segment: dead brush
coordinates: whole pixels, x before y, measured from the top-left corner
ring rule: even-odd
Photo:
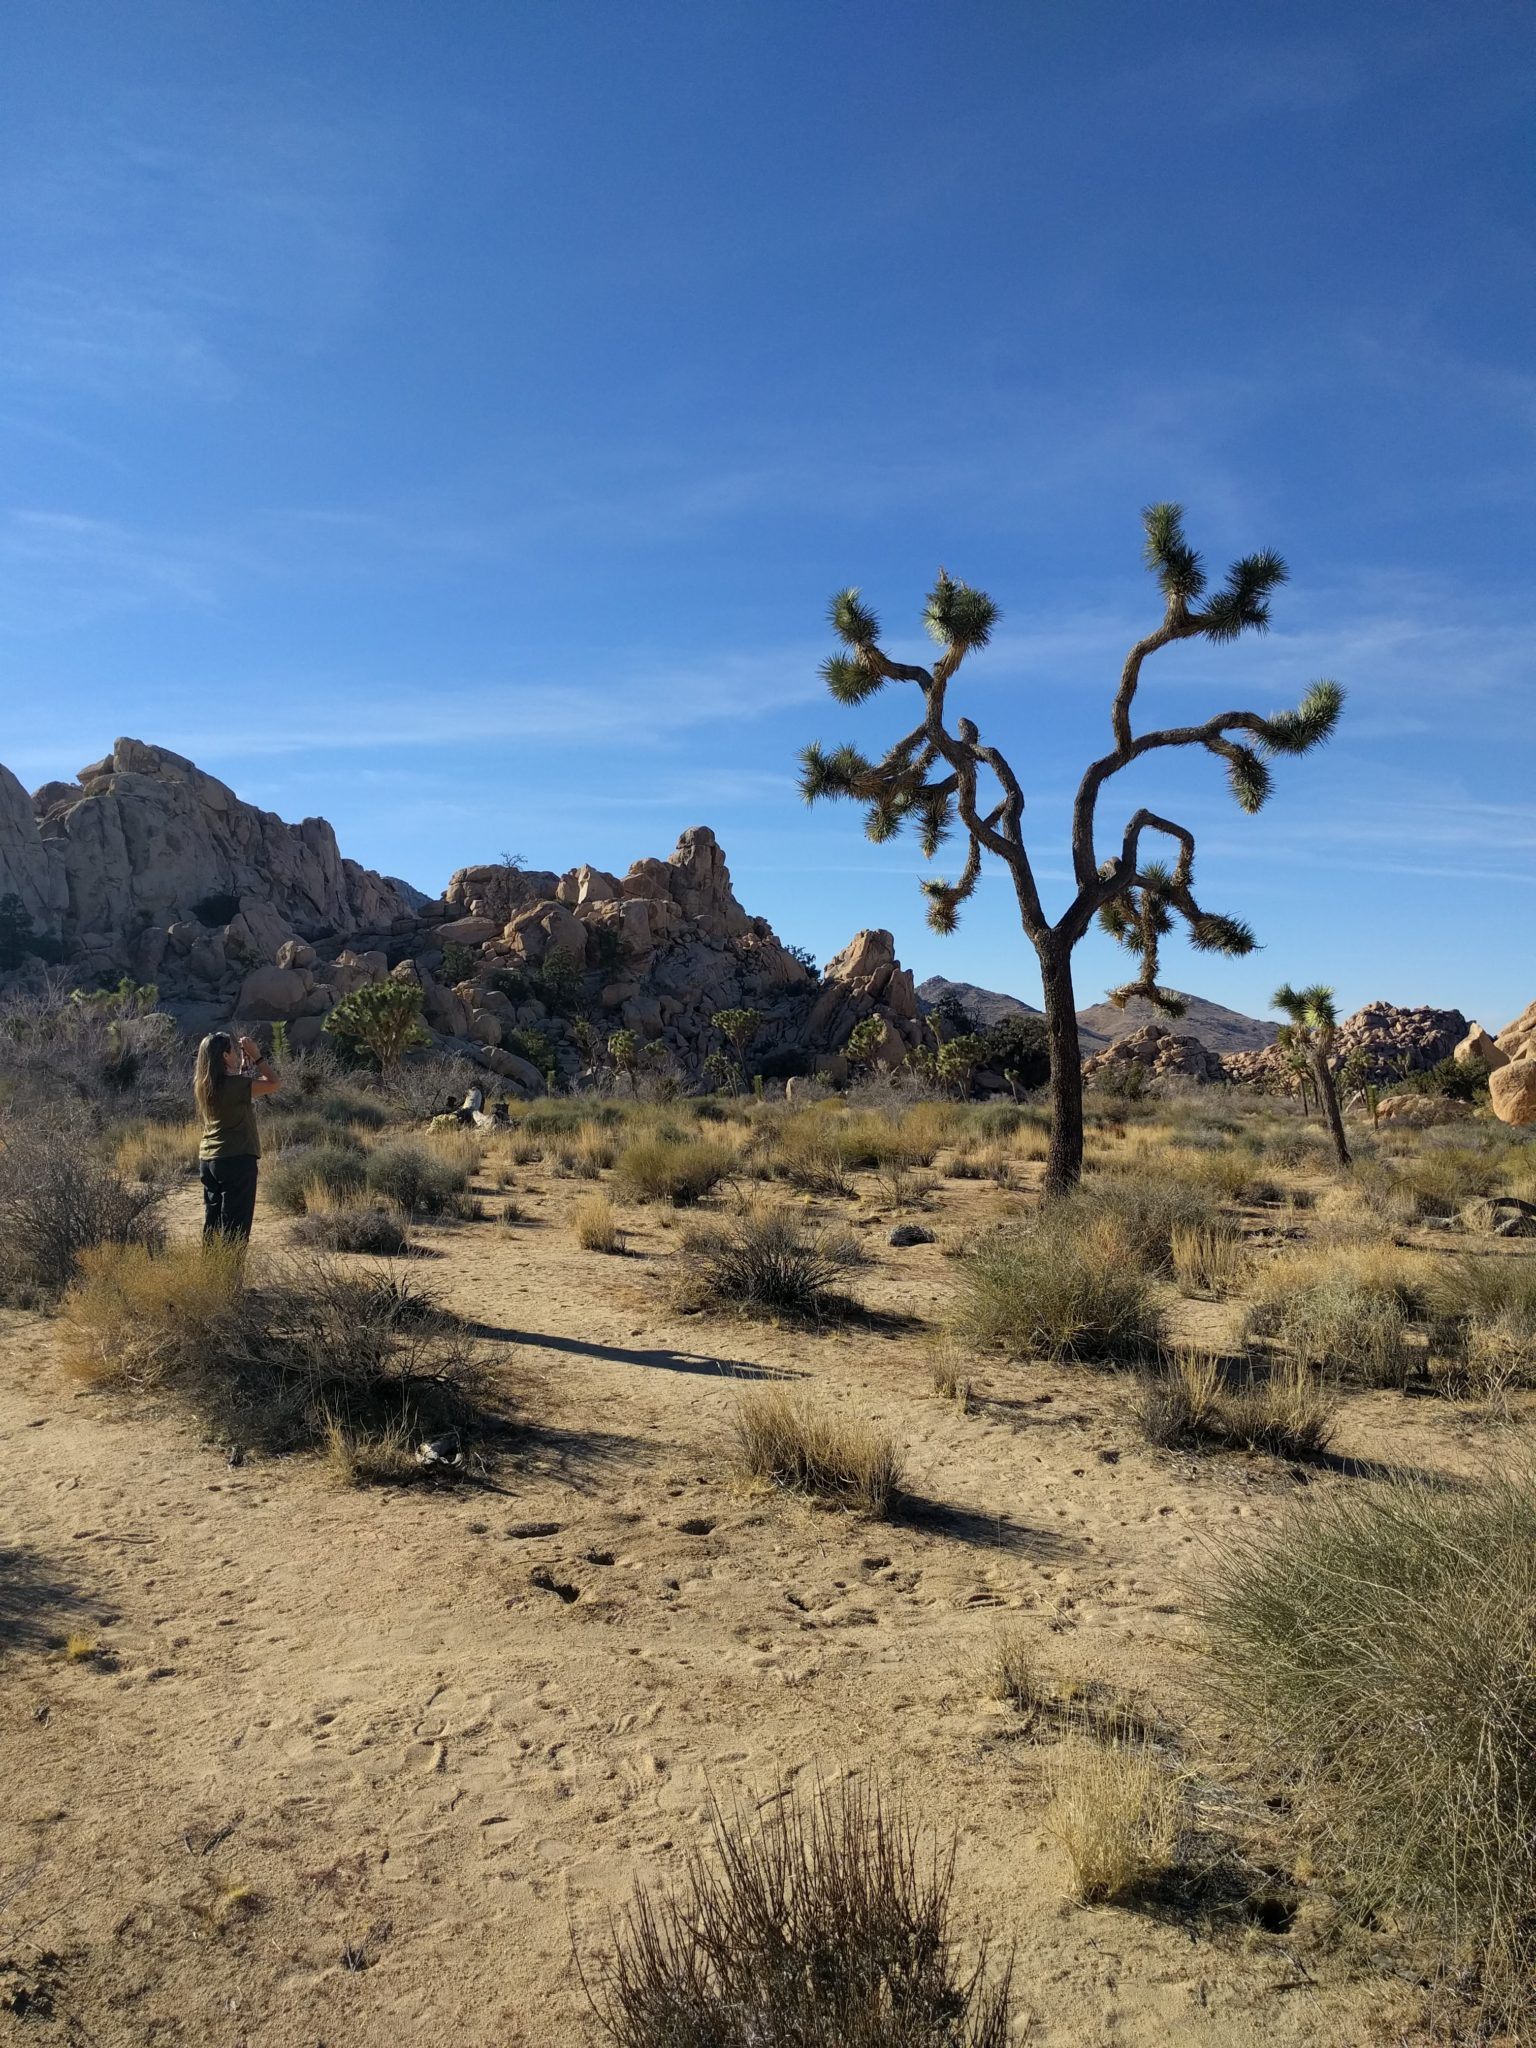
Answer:
[[[744,1476],[806,1495],[826,1504],[884,1518],[892,1512],[899,1493],[903,1462],[893,1438],[864,1419],[846,1420],[821,1402],[771,1386],[744,1392],[739,1399],[734,1423],[737,1466]]]
[[[0,1128],[0,1298],[53,1300],[76,1276],[87,1253],[96,1246],[158,1246],[165,1239],[160,1214],[169,1183],[127,1178],[95,1157],[95,1142],[85,1125],[69,1122],[24,1126],[12,1121]]]
[[[1011,2031],[1011,1958],[990,1969],[986,1941],[964,1943],[977,1959],[962,1967],[952,1905],[956,1846],[928,1847],[899,1800],[852,1779],[836,1790],[820,1787],[809,1797],[786,1786],[749,1816],[712,1806],[710,1849],[689,1855],[677,1886],[664,1894],[641,1892],[612,1928],[611,1951],[582,1983],[599,2026],[619,2048],[1003,2048]]]

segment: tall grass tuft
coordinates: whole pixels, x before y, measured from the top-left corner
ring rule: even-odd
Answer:
[[[1311,1792],[1311,1816],[1344,1882],[1375,1910],[1385,1908],[1423,1929],[1454,1966],[1479,1970],[1490,2005],[1510,2018],[1529,2008],[1536,1957],[1536,1480],[1523,1471],[1462,1492],[1406,1480],[1306,1501],[1270,1539],[1235,1543],[1207,1613],[1213,1675],[1237,1711],[1259,1723]]]
[[[1164,1324],[1147,1274],[1113,1218],[1088,1215],[1072,1200],[1045,1208],[1021,1227],[996,1233],[979,1244],[961,1263],[954,1320],[957,1333],[977,1348],[1001,1348],[1016,1356],[1113,1363],[1136,1361],[1160,1349]]]
[[[1051,1801],[1047,1826],[1068,1857],[1071,1895],[1080,1904],[1124,1902],[1131,1899],[1169,1866],[1177,1841],[1179,1805],[1176,1783],[1149,1744],[1133,1739],[1102,1743],[1080,1736],[1062,1743],[1052,1756],[1048,1773]]]
[[[674,1290],[680,1305],[691,1310],[726,1309],[761,1316],[782,1316],[813,1320],[847,1309],[849,1304],[833,1287],[838,1277],[864,1257],[856,1239],[846,1231],[816,1226],[792,1208],[771,1204],[748,1205],[729,1218],[694,1226],[685,1233],[677,1255]]]
[[[692,1206],[710,1192],[736,1165],[736,1154],[730,1146],[709,1140],[670,1137],[657,1135],[638,1138],[617,1154],[615,1168],[616,1184],[623,1199],[639,1202],[667,1202],[676,1207]]]
[[[890,1515],[899,1492],[903,1461],[892,1437],[864,1420],[846,1421],[820,1402],[769,1386],[742,1393],[735,1420],[737,1463],[745,1475],[879,1518]]]

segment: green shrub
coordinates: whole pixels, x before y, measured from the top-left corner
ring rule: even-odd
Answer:
[[[1023,1226],[988,1237],[962,1261],[955,1310],[956,1332],[977,1347],[1001,1347],[1013,1355],[1107,1362],[1138,1360],[1160,1348],[1164,1327],[1147,1272],[1111,1216],[1088,1217],[1074,1201],[1062,1201],[1042,1211]]]
[[[678,1208],[696,1203],[736,1167],[736,1153],[728,1146],[705,1140],[654,1136],[634,1140],[618,1155],[615,1167],[616,1184],[622,1198],[636,1202],[667,1201]]]
[[[1247,1337],[1270,1339],[1298,1360],[1368,1386],[1403,1386],[1416,1359],[1409,1332],[1425,1301],[1416,1273],[1398,1254],[1366,1251],[1353,1254],[1313,1252],[1277,1262],[1267,1269],[1246,1319]]]
[[[364,1180],[370,1191],[406,1214],[440,1214],[453,1207],[453,1199],[468,1185],[469,1173],[465,1165],[422,1142],[398,1138],[379,1145],[367,1158]]]
[[[1488,2000],[1509,2019],[1529,2003],[1536,1952],[1536,1489],[1528,1475],[1461,1491],[1405,1481],[1307,1499],[1272,1538],[1238,1544],[1213,1582],[1219,1588],[1210,1608],[1211,1674],[1242,1718],[1257,1721],[1312,1794],[1311,1815],[1343,1882],[1375,1913],[1386,1909],[1418,1926],[1443,1948],[1447,1962],[1480,1970]]]
[[[319,1188],[332,1197],[345,1196],[363,1187],[365,1177],[364,1156],[357,1146],[331,1142],[288,1146],[263,1165],[259,1183],[267,1201],[284,1214],[300,1216],[306,1213],[308,1188]]]
[[[385,1256],[401,1255],[411,1249],[405,1222],[399,1212],[384,1204],[346,1204],[316,1208],[302,1216],[292,1231],[294,1241],[330,1251]]]
[[[1091,1229],[1096,1218],[1108,1219],[1136,1259],[1159,1273],[1172,1272],[1174,1235],[1215,1229],[1219,1220],[1217,1206],[1207,1191],[1173,1174],[1140,1168],[1134,1171],[1107,1171],[1069,1198],[1059,1227],[1070,1230],[1073,1217],[1080,1218],[1083,1229]]]

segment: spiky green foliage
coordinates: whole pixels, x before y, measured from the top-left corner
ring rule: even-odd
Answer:
[[[1327,740],[1335,729],[1343,707],[1344,692],[1335,681],[1321,679],[1311,684],[1297,709],[1274,714],[1265,721],[1264,743],[1273,754],[1301,755]]]
[[[836,594],[829,607],[829,615],[834,629],[847,644],[860,649],[872,645],[879,637],[879,621],[873,611],[862,603],[857,587],[849,587]]]
[[[822,663],[820,673],[832,696],[839,702],[850,705],[860,704],[883,687],[885,678],[876,670],[856,657],[832,655]]]
[[[1241,957],[1256,949],[1257,941],[1250,927],[1242,921],[1214,913],[1202,913],[1189,924],[1189,938],[1198,950],[1221,953],[1231,957]]]
[[[939,645],[968,649],[985,647],[999,616],[998,608],[986,593],[951,578],[942,569],[925,602],[923,618],[926,630]]]
[[[1199,621],[1202,634],[1217,643],[1234,639],[1244,630],[1267,630],[1270,614],[1268,599],[1273,590],[1288,579],[1288,569],[1279,555],[1266,550],[1240,559],[1230,567],[1225,585],[1208,600]]]
[[[1250,815],[1259,812],[1271,791],[1272,778],[1262,759],[1250,748],[1236,744],[1230,751],[1228,759],[1228,782],[1234,796],[1241,808]]]
[[[1170,604],[1190,604],[1203,593],[1206,582],[1200,556],[1188,543],[1183,526],[1183,508],[1177,504],[1165,502],[1146,507],[1142,514],[1145,531],[1145,556]]]
[[[1298,1035],[1312,1033],[1322,1030],[1331,1032],[1338,1023],[1333,989],[1318,983],[1296,991],[1288,982],[1276,990],[1271,1000],[1272,1008],[1283,1011],[1289,1018]]]

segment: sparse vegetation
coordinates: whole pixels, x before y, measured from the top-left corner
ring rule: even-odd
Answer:
[[[575,1205],[571,1218],[571,1228],[578,1244],[582,1249],[613,1255],[622,1249],[622,1238],[612,1204],[603,1196],[595,1194],[584,1198]]]
[[[159,1180],[128,1179],[97,1156],[95,1138],[82,1124],[10,1121],[0,1133],[0,1297],[21,1301],[52,1298],[71,1283],[90,1249],[101,1245],[159,1246],[165,1236],[160,1213],[168,1187]]]
[[[1289,1458],[1309,1457],[1325,1447],[1331,1438],[1338,1402],[1304,1360],[1281,1359],[1265,1370],[1250,1364],[1230,1372],[1218,1358],[1187,1350],[1173,1353],[1146,1382],[1137,1414],[1147,1441],[1165,1448],[1220,1447],[1264,1451]]]

